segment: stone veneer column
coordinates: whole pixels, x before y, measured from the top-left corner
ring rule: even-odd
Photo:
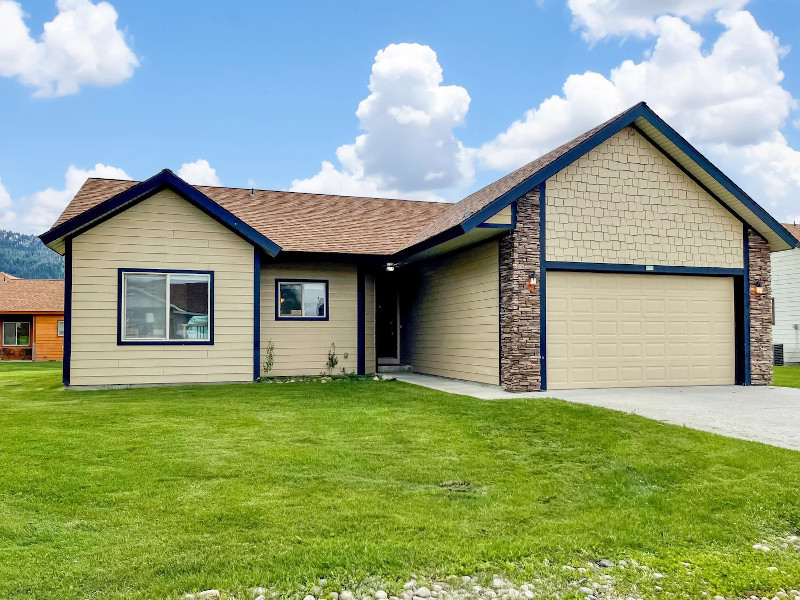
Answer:
[[[771,385],[773,364],[772,331],[771,261],[769,245],[767,241],[754,231],[748,229],[749,259],[749,275],[750,285],[754,286],[757,282],[761,282],[764,288],[764,293],[760,296],[750,293],[750,359],[751,385]]]
[[[540,281],[540,234],[539,193],[538,188],[517,200],[516,215],[516,229],[505,235],[500,242],[500,334],[501,344],[500,379],[502,387],[509,391],[537,391],[541,389],[540,336],[540,290],[529,291],[527,285],[529,276],[533,271]]]

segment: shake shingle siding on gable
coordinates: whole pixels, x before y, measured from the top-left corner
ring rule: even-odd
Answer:
[[[67,297],[72,296],[73,315],[67,321],[65,381],[72,385],[244,381],[260,376],[267,347],[274,345],[273,375],[312,375],[322,373],[332,344],[339,359],[336,371],[371,373],[377,365],[406,364],[420,372],[496,384],[517,392],[580,384],[585,386],[708,383],[769,383],[771,370],[771,298],[769,250],[789,250],[798,241],[642,103],[463,199],[451,204],[189,185],[167,170],[141,183],[89,179],[42,241],[68,257]],[[116,320],[120,307],[117,271],[124,268],[189,269],[214,273],[214,339],[204,344],[128,346],[116,337]],[[326,283],[326,311],[306,320],[301,303],[286,289],[287,312],[280,319],[280,280]],[[576,371],[573,363],[580,358],[596,363]],[[713,308],[718,319],[702,319]],[[702,296],[713,287],[714,299]]]
[[[547,259],[557,261],[741,268],[743,261],[743,232],[741,222],[632,127],[627,127],[550,178],[547,183]]]

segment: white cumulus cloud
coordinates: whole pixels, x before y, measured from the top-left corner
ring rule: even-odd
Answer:
[[[658,36],[651,52],[640,62],[627,60],[606,75],[594,72],[570,75],[563,85],[562,94],[551,96],[476,151],[476,158],[482,167],[511,170],[550,150],[643,99],[671,125],[721,165],[732,178],[739,181],[755,198],[780,216],[789,211],[788,202],[800,194],[796,171],[798,152],[790,147],[780,130],[798,104],[782,85],[784,74],[779,64],[786,51],[773,33],[761,29],[749,12],[717,12],[716,19],[725,28],[708,52],[702,51],[703,39],[685,20],[671,16],[661,16],[655,20]]]
[[[183,164],[178,171],[177,175],[192,185],[220,186],[221,183],[216,171],[206,159],[199,159],[193,162]]]
[[[139,61],[129,46],[124,32],[117,28],[117,12],[109,2],[92,3],[88,0],[57,0],[58,14],[54,19],[44,24],[43,31],[38,40],[32,37],[24,21],[25,14],[21,5],[13,0],[0,0],[0,76],[15,77],[25,85],[35,88],[35,96],[43,97],[76,94],[82,85],[111,86],[116,85],[131,77]]]
[[[339,168],[329,161],[323,162],[321,171],[311,178],[293,181],[292,190],[297,191],[435,199],[435,190],[461,186],[471,182],[473,174],[469,152],[455,136],[452,129],[463,124],[471,99],[464,87],[443,84],[443,73],[435,52],[427,45],[403,43],[390,45],[376,54],[369,85],[370,95],[360,102],[356,114],[365,133],[357,136],[354,143],[341,146],[336,151]]]
[[[131,179],[123,169],[98,163],[91,169],[81,169],[73,165],[68,166],[65,176],[65,185],[61,190],[52,187],[39,191],[10,203],[8,225],[3,227],[19,232],[39,234],[49,229],[86,180],[90,177],[129,180]],[[3,195],[4,189],[0,189],[0,215],[3,215]]]
[[[592,42],[611,36],[621,36],[632,35],[640,37],[658,34],[657,17],[664,15],[670,15],[687,18],[692,21],[698,21],[719,10],[739,10],[747,4],[748,0],[568,0],[567,4],[573,16],[573,25],[582,31],[583,38]]]
[[[16,215],[12,210],[12,203],[10,194],[4,186],[0,177],[0,224],[0,228],[5,229],[8,225],[14,221]]]

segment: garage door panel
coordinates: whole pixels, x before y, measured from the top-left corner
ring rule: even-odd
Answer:
[[[733,384],[735,377],[735,334],[732,278],[571,272],[552,272],[548,274],[547,299],[547,365],[548,387],[552,389],[591,387],[633,387],[655,385],[702,385]]]

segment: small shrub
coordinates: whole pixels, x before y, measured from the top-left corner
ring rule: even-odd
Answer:
[[[339,362],[336,352],[335,343],[332,343],[329,350],[326,365],[326,369],[328,376],[332,375],[334,370],[337,366]]]
[[[269,339],[266,346],[264,359],[262,365],[262,369],[265,376],[269,374],[272,369],[274,365],[274,349],[275,347],[273,341]]]

